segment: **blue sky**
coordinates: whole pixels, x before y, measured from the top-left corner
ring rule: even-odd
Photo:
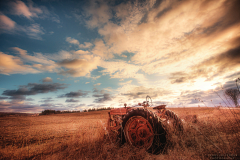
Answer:
[[[151,96],[155,105],[160,104],[166,104],[172,107],[188,107],[205,106],[199,99],[209,106],[224,104],[217,94],[224,97],[223,90],[236,87],[235,80],[239,77],[240,61],[240,21],[239,0],[229,0],[210,1],[206,0],[194,1],[165,0],[137,1],[109,1],[105,0],[77,1],[46,0],[38,1],[30,0],[26,1],[14,0],[0,1],[0,112],[40,112],[45,109],[64,110],[81,110],[95,107],[119,107],[126,103],[131,106],[143,101],[147,95]]]

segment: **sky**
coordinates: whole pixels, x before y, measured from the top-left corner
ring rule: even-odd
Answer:
[[[0,112],[14,112],[37,113],[47,109],[58,110],[68,110],[72,111],[103,107],[121,107],[126,102],[130,107],[144,101],[148,94],[152,99],[153,106],[163,104],[169,107],[190,107],[207,106],[212,107],[220,105],[233,105],[223,93],[227,88],[236,88],[236,80],[240,75],[240,0],[234,0],[145,0],[131,1],[109,0],[64,1],[60,0],[30,0],[26,1],[14,0],[0,1]]]

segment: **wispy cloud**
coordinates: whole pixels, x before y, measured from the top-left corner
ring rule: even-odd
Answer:
[[[39,8],[34,8],[31,4],[30,8],[27,6],[26,5],[24,2],[20,1],[13,1],[9,3],[9,4],[11,8],[11,13],[19,16],[23,16],[29,19],[31,19],[31,17],[37,17],[37,14],[41,14],[42,12],[43,11]]]
[[[69,37],[67,37],[66,40],[67,42],[74,45],[79,47],[80,48],[90,48],[93,44],[89,42],[84,42],[84,44],[80,44],[80,42],[76,39]],[[80,49],[79,51],[81,51]]]
[[[1,13],[0,14],[0,30],[1,32],[0,33],[4,31],[10,31],[14,30],[14,29],[16,25],[16,23],[8,17]]]
[[[41,24],[34,23],[29,26],[23,26],[19,25],[14,21],[12,20],[8,17],[7,16],[0,13],[0,33],[7,33],[12,34],[23,33],[29,36],[29,38],[33,39],[42,40],[42,35],[46,33],[45,32],[44,29],[39,25]]]
[[[21,86],[16,90],[5,90],[2,94],[2,95],[9,96],[13,99],[22,99],[26,96],[39,94],[41,93],[45,93],[57,91],[61,89],[65,89],[66,88],[66,84],[54,83],[43,84],[33,83],[29,83],[26,85]]]
[[[81,102],[78,100],[72,99],[68,99],[64,102],[75,102],[73,103],[77,102]]]
[[[94,86],[100,86],[102,84],[100,83],[96,83],[98,84],[94,84]]]
[[[40,25],[40,24],[34,22],[34,19],[49,19],[55,22],[60,23],[59,17],[53,12],[49,11],[45,6],[38,6],[34,3],[32,1],[28,1],[27,5],[22,1],[18,0],[16,1],[7,1],[2,4],[5,8],[6,6],[6,10],[4,13],[0,12],[0,33],[17,34],[21,34],[23,33],[27,35],[32,39],[43,40],[42,35],[45,34],[45,30]],[[32,25],[22,25],[18,24],[7,16],[5,14],[9,14],[23,17],[28,19],[31,24]]]
[[[12,1],[8,3],[9,11],[8,13],[13,15],[22,16],[30,20],[34,19],[32,18],[49,19],[55,22],[60,23],[59,17],[54,13],[53,12],[48,10],[45,6],[38,6],[32,1],[28,1],[28,3],[26,4],[22,1],[18,0],[16,1]]]
[[[92,96],[97,98],[93,101],[96,103],[102,103],[106,101],[111,101],[112,99],[111,95],[109,93],[106,93],[102,94],[95,94]]]
[[[83,97],[88,95],[88,92],[86,91],[82,91],[80,90],[76,92],[71,92],[58,96],[58,98],[65,98],[63,97],[72,98],[76,98]]]

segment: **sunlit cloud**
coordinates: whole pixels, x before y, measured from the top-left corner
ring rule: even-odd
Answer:
[[[23,16],[29,19],[32,17],[37,17],[37,13],[42,13],[41,9],[37,8],[32,8],[32,13],[30,10],[26,5],[24,2],[20,1],[15,1],[8,4],[12,7],[11,8],[12,12],[11,13],[16,15]]]
[[[0,73],[5,75],[18,74],[38,74],[40,81],[50,84],[54,79],[66,82],[70,86],[79,85],[81,90],[76,91],[66,88],[56,95],[63,105],[56,104],[50,99],[39,100],[44,104],[34,106],[35,94],[29,94],[32,87],[26,86],[15,90],[11,89],[4,89],[4,96],[0,97],[2,105],[9,109],[13,104],[17,110],[17,105],[21,106],[32,107],[67,109],[67,108],[76,109],[105,106],[121,106],[124,102],[134,105],[143,100],[148,95],[153,98],[156,104],[171,104],[171,106],[195,106],[202,105],[200,99],[206,99],[208,105],[212,105],[209,101],[219,102],[215,93],[222,90],[218,87],[222,84],[226,88],[235,87],[233,82],[240,76],[239,54],[240,50],[240,19],[239,8],[240,2],[236,0],[229,1],[225,0],[213,1],[182,1],[176,0],[154,1],[113,1],[93,0],[85,3],[80,7],[72,6],[72,11],[68,12],[61,7],[64,16],[56,15],[53,11],[58,7],[43,6],[33,2],[11,1],[6,9],[0,12],[0,36],[6,37],[8,48],[4,47],[0,53]],[[23,41],[19,42],[20,36],[24,36],[31,39],[27,44]],[[46,26],[45,20],[50,20],[61,24]],[[17,93],[25,93],[13,96],[5,90]],[[31,95],[33,101],[31,105],[28,101]],[[16,37],[13,42],[10,36]],[[81,98],[81,104],[76,104],[80,102],[77,98]],[[77,6],[78,2],[73,2]]]
[[[6,30],[10,31],[14,29],[16,25],[16,23],[8,17],[0,13],[0,30],[1,32],[5,30]]]
[[[52,82],[52,78],[51,77],[47,77],[43,79],[42,78],[42,82]]]
[[[59,72],[59,74],[66,75],[70,75],[74,77],[86,76],[87,74],[91,74],[90,73],[93,69],[97,69],[98,63],[99,65],[100,59],[97,57],[93,57],[92,55],[92,59],[76,59],[70,60],[66,59],[59,62],[57,63],[61,66],[65,67],[68,70],[66,70]]]
[[[79,41],[73,38],[69,37],[67,37],[66,40],[67,42],[72,44],[79,45]]]
[[[14,56],[5,54],[2,52],[0,52],[0,73],[2,74],[6,74],[6,75],[19,73],[23,74],[30,73],[39,73],[39,71],[33,68],[29,65],[27,65],[23,64],[23,63],[19,57]]]

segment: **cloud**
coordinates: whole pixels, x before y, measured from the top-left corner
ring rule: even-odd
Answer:
[[[78,40],[70,37],[67,37],[66,40],[68,43],[76,45],[80,48],[90,48],[93,44],[89,42],[84,42],[84,44],[80,44]],[[78,50],[80,51],[77,51],[74,53],[81,54],[82,50]]]
[[[93,93],[98,93],[99,91],[95,86],[93,89]]]
[[[66,79],[57,78],[57,80],[64,81]]]
[[[1,97],[0,95],[0,100],[7,99],[9,98],[7,97]]]
[[[28,54],[27,51],[17,47],[12,47],[11,49],[22,58],[23,61],[30,63],[30,62],[33,63],[32,67],[37,69],[41,71],[47,71],[51,72],[56,71],[58,70],[56,69],[60,67],[53,61],[49,59],[48,59],[46,55],[42,55],[41,53],[34,53],[34,55],[33,56]]]
[[[82,50],[78,50],[73,53],[78,54],[89,54],[91,52]]]
[[[38,102],[42,102],[46,103],[54,101],[52,98],[42,98],[45,99]]]
[[[165,74],[182,71],[188,67],[192,66],[192,62],[197,63],[216,55],[225,48],[223,46],[232,45],[225,42],[234,38],[239,34],[233,34],[238,32],[239,28],[237,24],[239,22],[234,15],[239,15],[239,11],[235,8],[239,2],[235,1],[230,2],[224,1],[220,1],[216,3],[208,3],[200,1],[196,3],[191,1],[163,1],[160,3],[154,3],[150,2],[138,3],[137,2],[131,3],[122,3],[114,7],[108,6],[108,8],[113,10],[118,18],[118,23],[111,19],[107,19],[104,24],[97,25],[99,34],[104,37],[104,41],[100,40],[96,41],[92,53],[100,56],[103,58],[109,59],[107,55],[120,54],[125,51],[134,53],[134,55],[131,59],[131,62],[136,66],[141,65],[142,70],[146,73],[153,74],[157,73],[161,74]],[[200,8],[202,14],[198,13]],[[143,24],[143,19],[145,19]]]
[[[218,71],[218,73],[226,72],[230,70],[238,70],[240,67],[239,60],[240,62],[240,46],[237,47],[232,49],[231,49],[227,51],[216,56],[210,58],[204,61],[198,65],[194,66],[193,69],[206,68],[206,67],[215,66],[216,70],[215,75]]]
[[[72,99],[68,99],[64,102],[81,102],[78,100]]]
[[[37,8],[33,8],[32,13],[29,9],[25,4],[24,2],[20,1],[13,1],[8,4],[11,6],[11,13],[16,15],[23,16],[29,19],[31,19],[31,17],[37,17],[37,13],[42,13],[41,9]]]
[[[96,80],[102,76],[92,76],[90,77],[94,80]]]
[[[3,112],[13,112],[30,113],[36,113],[42,111],[42,108],[38,105],[32,104],[28,102],[20,101],[0,101],[0,111]]]
[[[93,0],[95,1],[91,1],[89,7],[85,8],[85,15],[87,18],[86,23],[89,28],[95,28],[103,25],[108,22],[108,20],[112,17],[111,12],[109,7],[106,3],[106,1],[97,1]]]
[[[105,45],[104,41],[100,39],[96,39],[94,43],[95,46],[94,47],[91,51],[93,54],[99,56],[104,59],[109,59],[113,58],[113,54],[109,51],[109,47]]]
[[[94,86],[98,86],[102,84],[100,83],[96,83],[98,84],[94,84]]]
[[[29,38],[33,39],[42,40],[42,35],[45,34],[44,28],[39,25],[41,24],[34,23],[29,26],[23,26],[19,25],[8,17],[0,13],[0,33],[5,33],[14,34],[25,33]]]
[[[42,78],[42,82],[52,82],[52,78],[51,77],[47,77],[43,79]]]
[[[85,82],[85,84],[91,83],[89,82]]]
[[[43,6],[38,6],[34,3],[32,1],[28,1],[27,5],[23,2],[18,0],[16,1],[12,1],[8,3],[8,6],[10,10],[9,14],[17,15],[18,16],[22,16],[30,20],[32,20],[34,18],[45,19],[49,19],[53,21],[54,22],[60,23],[59,17],[53,12],[48,10],[47,7]]]
[[[6,75],[19,73],[23,74],[30,73],[37,73],[41,72],[35,69],[31,67],[33,66],[23,64],[23,63],[19,57],[14,56],[5,54],[2,52],[0,52],[0,73]]]
[[[19,25],[8,17],[0,13],[0,33],[7,33],[11,34],[16,33],[22,33],[22,32],[29,36],[29,38],[40,40],[42,40],[42,39],[41,35],[45,34],[44,28],[39,25],[41,24],[34,23],[29,26],[23,26]]]
[[[118,84],[120,85],[124,85],[132,83],[132,80],[129,80],[129,81],[121,83]]]
[[[187,72],[176,72],[171,74],[170,79],[172,79],[172,83],[183,83],[191,81],[200,77],[204,77],[208,79],[211,79],[221,75],[232,74],[238,71],[240,67],[239,60],[240,62],[240,54],[239,56],[240,50],[240,46],[233,48],[223,53],[213,56],[206,60],[192,67],[190,72],[186,73]],[[228,72],[231,71],[233,72]]]
[[[16,23],[8,17],[0,13],[0,31],[4,30],[2,31],[6,30],[10,31],[14,29],[16,25]]]
[[[66,40],[67,42],[75,45],[79,45],[79,41],[73,38],[69,37],[67,37]]]
[[[90,48],[93,44],[89,42],[84,42],[84,44],[80,44],[79,47],[80,48]]]
[[[16,15],[18,16],[22,16],[28,19],[29,19],[32,24],[27,26],[20,25],[15,22],[8,17],[4,15],[4,14],[0,12],[0,33],[5,32],[3,33],[14,34],[18,34],[25,33],[29,38],[33,39],[42,40],[42,35],[45,34],[45,30],[39,25],[41,24],[33,23],[33,18],[45,19],[49,19],[55,22],[60,23],[59,17],[54,13],[49,11],[45,6],[41,6],[39,7],[35,5],[32,1],[29,1],[27,6],[24,2],[18,0],[16,1],[7,1],[2,3],[3,7],[8,8],[8,11],[5,12],[8,14]]]
[[[78,77],[85,76],[91,72],[92,70],[97,69],[97,65],[98,66],[100,61],[99,57],[95,57],[91,56],[84,59],[71,59],[73,60],[66,59],[59,62],[57,64],[64,67],[69,70],[66,70],[62,71],[58,74],[66,75],[70,75],[74,77]]]
[[[50,65],[54,65],[55,63],[54,61],[50,60],[40,53],[34,53],[34,56],[29,55],[27,52],[27,51],[17,47],[12,47],[11,49],[17,53],[22,58],[28,62],[36,62],[42,64]]]
[[[112,99],[112,98],[109,93],[106,93],[102,94],[95,94],[92,96],[98,98],[93,101],[96,103],[102,103],[106,101],[111,101]]]
[[[142,86],[131,86],[130,85],[123,87],[121,92],[120,90],[120,94],[123,96],[125,96],[131,99],[146,98],[147,94],[148,95],[153,98],[157,98],[166,96],[170,94],[171,92],[171,91],[160,88],[149,88]],[[130,88],[128,89],[126,91],[126,88]]]
[[[44,84],[32,83],[28,83],[28,85],[24,85],[19,87],[19,89],[15,90],[5,90],[2,94],[2,95],[9,96],[13,99],[25,99],[25,96],[34,95],[42,93],[45,93],[57,91],[61,89],[65,89],[67,85],[58,83]]]
[[[71,98],[75,98],[84,97],[88,95],[88,92],[86,91],[82,91],[80,90],[76,92],[71,92],[58,96],[58,98],[65,98],[63,97]]]
[[[177,83],[183,83],[187,81],[188,80],[187,75],[186,73],[182,72],[174,72],[176,73],[172,73],[170,77],[168,78],[173,81],[171,81],[172,84]]]
[[[26,27],[22,27],[21,30],[25,32],[29,37],[30,38],[39,40],[43,40],[42,39],[41,35],[45,34],[45,32],[43,28],[43,27],[40,26],[40,24],[34,23],[35,24],[31,24],[31,26]]]
[[[106,73],[110,74],[111,78],[131,78],[135,77],[137,73],[141,68],[141,66],[133,65],[135,64],[130,64],[124,61],[119,60],[117,61],[105,61],[101,63],[101,67],[106,68],[100,72],[105,73]]]

